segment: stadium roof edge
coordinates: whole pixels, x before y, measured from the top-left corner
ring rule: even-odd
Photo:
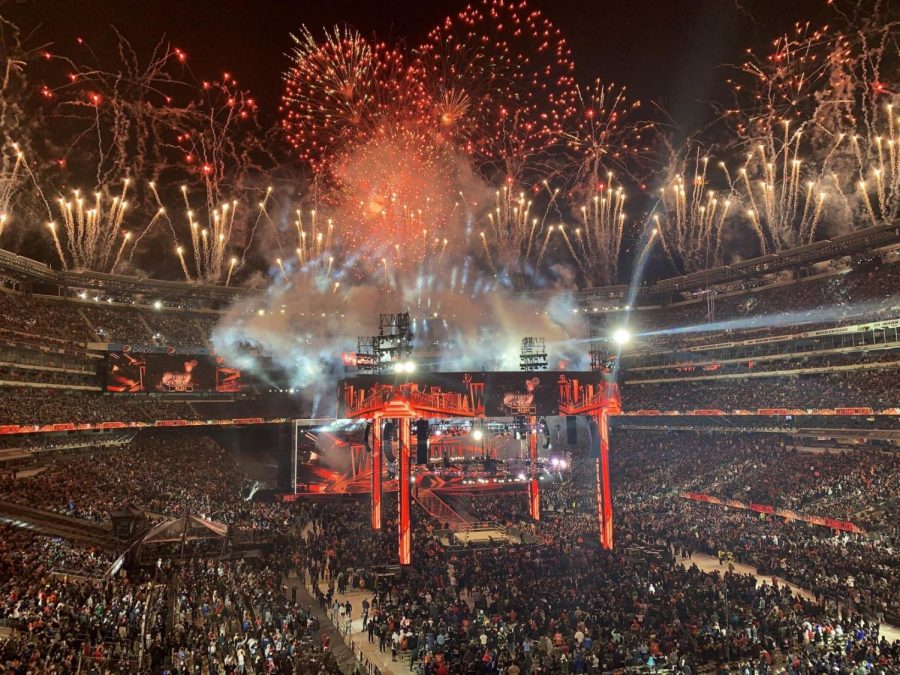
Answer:
[[[900,243],[900,223],[896,222],[875,226],[795,248],[754,258],[715,268],[669,278],[639,289],[637,297],[644,300],[707,287],[713,285],[825,261],[833,258],[865,252],[877,247]],[[219,286],[86,271],[69,271],[55,270],[44,263],[0,249],[0,271],[20,280],[55,285],[61,287],[115,293],[144,293],[160,299],[177,297],[229,303],[237,299],[256,295],[261,292],[255,289]],[[580,289],[576,293],[577,299],[583,303],[627,299],[628,284]],[[527,294],[538,297],[552,292],[533,291]]]
[[[900,243],[900,223],[895,222],[876,226],[791,249],[711,269],[662,280],[651,286],[639,289],[638,297],[645,299],[708,287],[709,285],[727,282],[825,261],[835,258],[869,251],[876,247]],[[580,290],[578,294],[582,299],[612,297],[609,291],[623,287],[600,287]]]
[[[46,264],[0,249],[0,271],[22,280],[56,285],[62,287],[116,293],[138,293],[151,294],[158,298],[191,296],[197,298],[227,302],[252,295],[256,292],[251,289],[209,285],[87,271],[71,271],[55,270]]]

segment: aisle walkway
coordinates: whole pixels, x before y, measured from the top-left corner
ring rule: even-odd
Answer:
[[[736,562],[732,564],[736,572],[743,574],[753,574],[757,580],[757,585],[764,583],[772,583],[773,579],[777,581],[779,585],[788,587],[795,593],[808,600],[815,601],[814,594],[808,590],[791,583],[777,576],[767,576],[759,574],[755,568],[745,564]],[[719,571],[720,573],[726,571],[726,566],[720,565],[718,559],[707,554],[694,553],[692,559],[684,559],[678,558],[678,562],[684,567],[688,567],[692,564],[696,564],[702,571],[707,572]],[[881,623],[880,632],[891,642],[900,639],[900,628],[886,623]]]
[[[337,630],[309,592],[303,580],[298,577],[288,577],[287,582],[287,594],[291,595],[291,589],[296,587],[297,600],[301,606],[310,608],[311,612],[320,621],[320,629],[325,631],[329,638],[329,645],[342,672],[348,675],[356,672],[357,660],[350,648],[345,644]]]
[[[398,661],[392,662],[389,644],[385,653],[380,653],[377,638],[374,643],[369,644],[367,633],[362,630],[362,603],[364,599],[372,603],[372,592],[367,590],[355,590],[339,594],[335,593],[336,600],[343,603],[349,600],[352,607],[351,638],[357,647],[369,661],[375,664],[383,675],[413,675],[414,671],[410,668],[409,657],[402,659],[398,656]],[[327,582],[320,582],[319,587],[324,594],[328,591]]]
[[[350,637],[355,647],[355,651],[359,652],[379,669],[382,675],[415,675],[409,666],[409,660],[392,662],[389,644],[386,653],[380,653],[378,641],[369,644],[367,633],[362,630],[362,606],[363,600],[368,600],[371,606],[373,593],[369,590],[355,590],[339,594],[335,593],[335,598],[342,603],[349,600],[351,604],[353,617],[351,624]],[[310,597],[310,603],[318,617],[320,611],[322,624],[330,626],[334,625],[315,601],[308,589],[309,580],[307,574],[303,580],[292,578],[290,582],[298,584],[298,595],[302,592],[305,597]],[[334,633],[328,633],[332,636],[332,645],[337,639],[344,649],[353,653],[338,635],[336,627]],[[301,537],[305,539],[308,535],[312,528],[312,523],[308,521],[301,530]],[[328,585],[326,581],[320,581],[319,588],[323,593],[327,593]]]

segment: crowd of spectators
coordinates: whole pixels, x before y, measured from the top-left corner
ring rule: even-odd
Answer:
[[[306,416],[310,409],[300,396],[286,393],[244,395],[238,398],[225,400],[194,398],[189,400],[145,394],[103,394],[99,392],[67,388],[44,388],[20,386],[0,387],[0,424],[39,425],[59,423],[140,422],[153,422],[159,420],[211,420],[260,417],[270,419]]]
[[[191,515],[231,523],[249,507],[264,509],[266,504],[244,503],[240,494],[247,492],[246,478],[234,461],[219,445],[200,432],[182,432],[177,437],[168,432],[148,432],[136,436],[128,443],[108,448],[75,451],[56,458],[41,472],[26,479],[10,478],[0,483],[0,499],[24,504],[98,522],[108,522],[112,513],[131,506],[168,516]]]
[[[817,326],[867,322],[896,317],[895,310],[897,291],[900,286],[900,262],[878,266],[867,264],[842,273],[789,283],[782,283],[750,288],[746,291],[710,297],[708,293],[701,299],[658,309],[649,309],[632,312],[629,321],[637,333],[661,331],[659,341],[686,338],[665,334],[666,329],[716,323],[715,329],[719,334],[732,332],[727,322],[750,318],[790,313],[790,322],[773,326],[765,322],[741,326],[741,331],[784,332],[786,327],[810,330]],[[867,311],[861,319],[860,308],[864,302]],[[615,325],[616,317],[610,314],[609,321],[611,326]]]
[[[757,360],[752,358],[735,362],[721,363],[713,360],[694,365],[688,362],[675,362],[667,367],[624,371],[624,379],[630,383],[649,379],[700,378],[713,378],[728,374],[741,374],[780,371],[791,371],[828,368],[853,368],[862,366],[893,368],[900,367],[900,349],[886,349],[875,351],[808,356],[800,354],[788,355],[774,359]]]
[[[138,307],[79,298],[45,298],[0,290],[0,313],[5,329],[19,334],[53,338],[69,342],[111,342],[189,346],[206,346],[218,318],[218,314],[149,307]]]
[[[879,636],[879,623],[898,617],[900,581],[896,557],[899,464],[894,454],[864,448],[842,453],[796,451],[774,435],[617,431],[611,440],[617,550],[609,553],[598,548],[592,461],[577,458],[571,471],[542,480],[542,520],[529,522],[523,482],[503,493],[450,497],[458,511],[527,533],[517,544],[452,546],[440,533],[443,526],[418,508],[414,511],[412,567],[385,575],[381,566],[396,560],[396,496],[385,495],[385,528],[371,531],[365,498],[294,503],[246,501],[251,480],[235,459],[202,433],[140,433],[127,446],[54,455],[39,474],[0,479],[0,498],[99,522],[131,504],[164,516],[194,515],[269,534],[275,547],[258,557],[239,560],[204,556],[106,575],[115,555],[69,545],[28,531],[6,527],[0,532],[0,620],[17,631],[0,643],[0,665],[26,672],[96,672],[334,673],[338,667],[312,611],[294,598],[289,585],[307,577],[321,606],[352,617],[364,612],[368,639],[428,673],[504,672],[593,673],[645,668],[695,673],[727,661],[751,673],[894,672],[900,664],[900,647]],[[683,499],[686,490],[857,519],[872,531],[869,535],[835,534],[826,528]],[[727,569],[706,573],[692,563],[692,555],[723,553],[812,591],[813,597]],[[350,590],[369,589],[374,595],[366,607],[349,608],[339,598]]]
[[[822,601],[841,606],[865,607],[871,616],[900,618],[900,572],[896,564],[896,548],[899,532],[896,515],[900,498],[899,463],[895,453],[876,450],[853,450],[842,453],[805,452],[784,448],[774,435],[650,432],[618,432],[614,435],[617,516],[626,518],[643,539],[654,539],[688,549],[714,554],[722,550],[732,552],[740,561],[758,566],[762,573],[777,574],[813,591]],[[683,491],[694,491],[792,509],[802,513],[846,518],[870,530],[867,536],[832,533],[826,528],[683,499],[677,495]],[[654,467],[652,483],[646,480],[647,465]]]
[[[178,419],[186,420],[197,419],[198,415],[189,402],[146,395],[133,396],[121,395],[109,395],[74,389],[60,389],[25,387],[3,387],[0,391],[0,424],[37,425],[60,423],[91,423],[121,421],[130,422],[148,422]]]
[[[80,672],[339,673],[333,655],[313,639],[319,628],[308,611],[286,597],[282,574],[289,558],[265,556],[244,561],[192,560],[182,565],[160,560],[155,569],[132,570],[109,576],[114,556],[90,549],[79,548],[32,532],[3,526],[0,532],[0,623],[19,630],[0,644],[0,669],[9,666],[13,672]],[[242,530],[264,530],[285,537],[291,530],[291,511],[280,504],[246,501],[250,479],[234,460],[206,436],[146,433],[127,445],[108,450],[75,452],[54,458],[43,471],[26,478],[7,476],[0,479],[0,498],[95,521],[108,521],[113,512],[135,505],[160,516],[195,515],[216,520]]]
[[[861,407],[869,407],[878,411],[897,407],[900,401],[896,384],[899,368],[879,368],[871,370],[845,371],[767,377],[741,377],[679,382],[643,383],[636,381],[629,382],[621,388],[623,408],[627,410],[647,410],[678,411],[702,409],[715,409],[726,411],[771,408],[801,409],[806,410]]]

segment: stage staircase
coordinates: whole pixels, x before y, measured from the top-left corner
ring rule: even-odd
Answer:
[[[426,488],[420,488],[414,492],[416,499],[425,511],[442,523],[448,523],[451,529],[458,530],[467,529],[471,527],[472,523],[454,510],[442,499],[430,489]]]
[[[22,527],[44,535],[63,538],[85,546],[93,546],[107,551],[120,552],[126,544],[114,535],[110,526],[26,506],[5,501],[0,501],[0,522],[16,527]]]

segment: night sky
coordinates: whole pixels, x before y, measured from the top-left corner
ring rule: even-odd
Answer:
[[[465,7],[464,0],[369,2],[361,0],[327,0],[323,2],[222,0],[216,2],[195,0],[0,0],[0,12],[19,26],[32,48],[50,43],[49,50],[89,64],[89,56],[75,40],[81,36],[106,66],[116,63],[114,25],[145,59],[163,35],[188,54],[189,66],[198,80],[219,78],[227,70],[260,102],[260,123],[267,128],[277,123],[282,84],[281,75],[288,66],[286,54],[292,45],[290,34],[304,24],[318,35],[323,27],[348,23],[367,35],[418,46],[434,26]],[[772,39],[792,29],[796,21],[808,21],[818,27],[834,17],[825,0],[631,0],[616,2],[593,0],[530,0],[529,6],[539,9],[562,30],[572,48],[578,83],[589,84],[598,76],[606,83],[628,84],[631,96],[642,100],[646,114],[669,124],[671,134],[696,132],[715,117],[712,102],[728,103],[729,93],[725,81],[730,74],[726,64],[738,64],[749,46],[765,54]],[[670,274],[660,251],[655,251],[646,276],[656,278]],[[622,255],[631,257],[635,241],[626,236]],[[37,246],[47,248],[46,237],[40,237]],[[654,113],[650,103],[656,103],[664,113]]]
[[[73,40],[80,35],[102,56],[103,47],[111,44],[111,25],[115,26],[141,51],[149,50],[163,33],[188,53],[192,69],[199,78],[212,78],[225,69],[232,73],[261,101],[264,121],[275,121],[290,33],[303,23],[314,30],[337,23],[348,23],[367,34],[404,39],[416,46],[436,23],[464,7],[464,1],[369,2],[361,0],[328,0],[324,2],[221,0],[215,2],[195,0],[16,0],[0,2],[4,13],[26,31],[35,30],[31,43],[56,42],[55,50],[70,54],[77,48]],[[586,84],[599,75],[605,80],[628,84],[633,94],[645,102],[658,101],[681,128],[690,131],[710,117],[708,101],[725,97],[723,64],[737,62],[746,46],[764,47],[767,42],[790,28],[799,20],[822,24],[831,16],[824,0],[632,0],[613,2],[594,0],[531,0],[530,5],[541,10],[560,27],[572,46],[579,81]]]

